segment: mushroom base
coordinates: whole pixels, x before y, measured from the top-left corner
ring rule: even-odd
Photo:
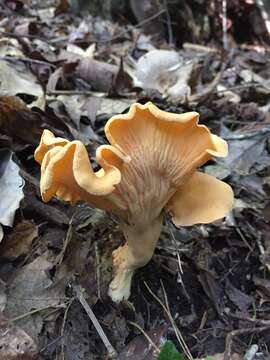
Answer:
[[[143,224],[123,225],[124,234],[127,241],[125,245],[120,247],[113,252],[113,263],[115,270],[115,276],[109,287],[109,295],[113,301],[118,302],[128,299],[130,295],[132,277],[136,269],[142,267],[148,263],[152,257],[155,247],[160,235],[162,227],[162,214],[160,216],[149,224]]]
[[[127,244],[123,246],[121,246],[112,253],[113,259],[113,264],[116,270],[115,276],[109,287],[109,291],[108,293],[111,298],[114,302],[119,302],[123,300],[127,300],[130,295],[131,283],[132,277],[134,273],[134,269],[130,268],[127,263],[127,256],[128,248]]]

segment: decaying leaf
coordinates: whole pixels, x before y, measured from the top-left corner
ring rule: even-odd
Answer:
[[[114,65],[99,61],[88,58],[82,58],[79,62],[76,70],[76,74],[90,85],[94,90],[104,92],[109,92],[113,85],[114,79],[118,71],[118,67]]]
[[[253,297],[247,295],[240,290],[233,286],[228,279],[226,279],[226,283],[225,290],[227,295],[232,302],[237,306],[240,311],[247,311],[254,301]]]
[[[18,40],[15,39],[5,38],[4,37],[0,39],[0,56],[22,56],[23,54],[23,53],[20,49],[19,42],[18,44]]]
[[[125,359],[134,360],[154,360],[156,357],[155,350],[153,347],[145,337],[144,335],[139,335],[134,339],[123,349],[119,355],[119,360],[127,360]],[[155,344],[159,348],[165,341],[165,337],[167,330],[167,326],[162,326],[151,330],[147,332],[147,334]]]
[[[249,175],[251,169],[261,156],[265,147],[265,142],[267,138],[267,134],[259,131],[256,134],[256,129],[253,133],[233,132],[229,131],[226,127],[224,130],[223,135],[228,142],[229,146],[229,154],[226,159],[218,160],[216,165],[211,165],[206,167],[206,172],[213,175],[217,176],[219,178],[224,178],[233,173],[239,175]]]
[[[26,106],[24,102],[17,97],[13,96],[0,96],[0,129],[3,133],[15,138],[34,144],[36,144],[41,133],[42,122],[40,117],[38,113],[34,112]]]
[[[18,322],[29,334],[35,338],[37,338],[43,326],[42,314],[47,311],[51,311],[51,309],[59,306],[63,306],[65,299],[65,284],[62,283],[54,284],[53,283],[49,276],[49,271],[52,267],[52,263],[47,260],[48,254],[46,253],[37,258],[32,262],[19,269],[11,282],[7,285],[8,289],[8,300],[5,312],[8,316],[13,318],[27,313],[35,309],[39,311],[31,316],[24,317]]]
[[[18,95],[28,97],[28,102],[30,107],[36,106],[43,110],[44,110],[45,106],[45,98],[43,90],[41,86],[37,81],[33,74],[27,70],[26,66],[21,62],[17,62],[15,66],[6,61],[2,60],[0,62],[0,87],[1,95],[14,96]]]
[[[10,260],[14,260],[20,256],[28,253],[29,250],[33,241],[38,235],[38,230],[35,224],[30,221],[25,220],[16,225],[12,233],[8,234],[4,240],[0,245],[0,257],[5,258]]]
[[[36,344],[30,336],[23,330],[19,327],[13,324],[0,312],[0,329],[1,333],[0,342],[0,358],[3,360],[34,360],[38,358],[38,349]]]
[[[19,208],[20,202],[24,198],[23,189],[24,182],[19,173],[19,168],[17,164],[11,159],[12,153],[8,150],[0,152],[0,162],[1,166],[0,183],[1,202],[0,203],[0,224],[7,226],[12,226],[14,221],[15,211]]]

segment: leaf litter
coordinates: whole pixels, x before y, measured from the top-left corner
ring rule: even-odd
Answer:
[[[10,0],[7,6],[1,4],[0,79],[0,258],[0,276],[1,332],[0,357],[4,359],[94,359],[107,359],[108,351],[102,335],[97,332],[98,323],[120,359],[152,359],[163,358],[170,360],[191,353],[193,358],[238,359],[250,356],[252,343],[255,350],[254,359],[269,359],[270,326],[269,291],[270,245],[269,239],[270,149],[270,90],[269,77],[270,73],[269,50],[264,22],[256,1],[234,2],[234,7],[228,2],[227,35],[231,42],[232,51],[226,53],[221,49],[222,23],[222,8],[211,13],[211,6],[200,7],[199,2],[184,2],[180,12],[168,1],[168,11],[147,0],[131,1],[130,8],[112,9],[112,16],[97,17],[93,3],[90,13],[80,12],[76,1],[44,2]],[[166,225],[153,259],[135,275],[130,301],[115,305],[107,298],[107,288],[112,276],[112,266],[109,254],[123,241],[116,218],[82,203],[72,207],[55,199],[48,204],[42,203],[39,192],[39,170],[33,159],[33,153],[43,129],[48,128],[59,136],[84,141],[96,167],[94,156],[96,147],[104,142],[104,125],[113,114],[125,112],[135,100],[144,103],[149,99],[165,110],[174,112],[197,111],[201,114],[201,122],[226,139],[229,145],[229,156],[223,160],[208,163],[203,170],[231,183],[236,196],[234,211],[220,223],[175,229],[170,222]],[[248,35],[241,29],[238,13],[243,12],[249,27]],[[92,322],[82,303],[87,303],[98,322]],[[202,12],[210,22],[205,27],[197,16]],[[79,285],[84,301],[73,291]],[[153,294],[149,292],[145,283],[150,284]],[[178,341],[180,333],[185,343]]]

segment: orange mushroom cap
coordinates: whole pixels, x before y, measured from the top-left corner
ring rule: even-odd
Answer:
[[[208,175],[196,172],[196,169],[215,156],[223,157],[227,155],[227,144],[224,140],[210,132],[206,126],[198,124],[199,113],[193,112],[178,114],[169,113],[159,109],[149,101],[146,105],[136,104],[132,105],[128,113],[112,117],[105,126],[105,134],[111,145],[102,145],[97,149],[96,158],[101,168],[98,172],[93,171],[85,146],[79,141],[70,142],[61,138],[56,138],[49,130],[44,130],[41,142],[35,153],[35,158],[41,165],[41,191],[44,201],[48,201],[51,197],[55,195],[64,200],[74,202],[81,200],[85,200],[98,207],[115,212],[130,222],[138,221],[145,222],[150,221],[164,209],[170,213],[176,225],[191,225],[195,223],[207,223],[223,217],[233,206],[233,193],[229,185]]]

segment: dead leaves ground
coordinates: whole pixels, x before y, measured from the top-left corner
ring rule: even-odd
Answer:
[[[6,7],[1,4],[0,77],[0,239],[0,276],[1,334],[0,359],[107,359],[107,351],[74,289],[79,287],[82,296],[89,304],[121,360],[155,359],[154,349],[137,328],[143,329],[158,347],[169,337],[183,351],[179,345],[177,331],[181,332],[192,355],[198,358],[215,354],[218,359],[242,358],[252,344],[257,346],[255,359],[269,359],[270,327],[270,286],[269,278],[270,256],[270,167],[270,101],[270,64],[268,51],[234,49],[226,55],[216,47],[198,47],[185,44],[182,50],[172,51],[165,43],[158,45],[139,30],[131,27],[129,31],[115,23],[94,18],[77,16],[60,8],[48,7],[31,7],[14,0]],[[73,208],[54,199],[48,205],[41,202],[39,191],[39,170],[33,159],[33,153],[43,128],[51,129],[56,135],[84,141],[93,160],[96,147],[104,142],[103,125],[113,114],[125,111],[134,100],[144,102],[150,99],[166,110],[177,112],[192,110],[200,112],[202,121],[228,141],[231,153],[225,160],[207,164],[204,170],[230,182],[235,191],[236,201],[233,213],[224,220],[212,225],[175,229],[168,220],[152,261],[136,273],[130,302],[114,305],[106,294],[111,275],[110,253],[122,240],[116,220],[81,203]],[[169,309],[173,322],[156,298]],[[155,62],[155,56],[165,56],[164,62]],[[137,60],[148,52],[146,60]],[[143,81],[149,76],[152,83]]]

